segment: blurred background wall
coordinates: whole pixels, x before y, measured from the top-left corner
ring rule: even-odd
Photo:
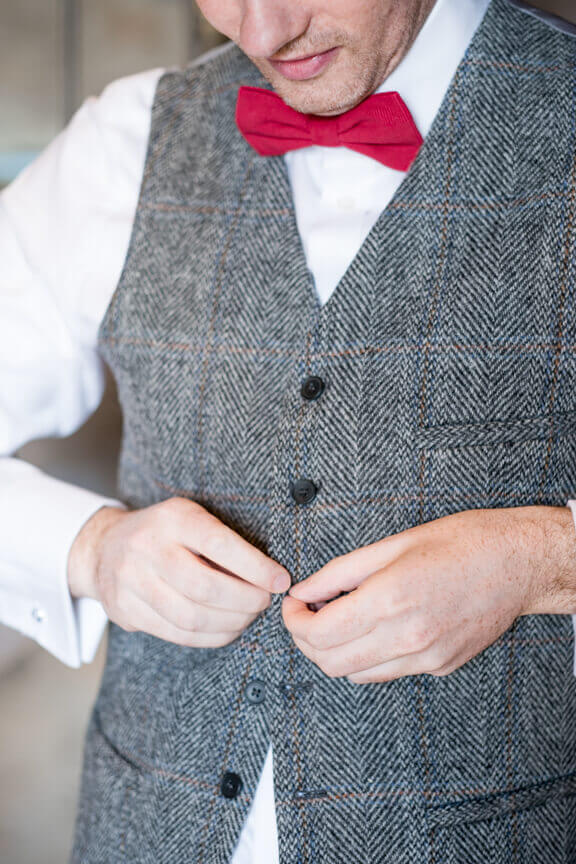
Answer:
[[[221,41],[201,17],[192,0],[0,0],[0,187],[4,185],[54,137],[86,96],[96,94],[114,78],[153,67],[181,65]],[[70,848],[78,787],[84,731],[101,675],[106,645],[102,643],[95,662],[78,670],[70,669],[14,631],[0,627],[0,864],[66,864]],[[102,407],[77,434],[66,439],[31,442],[18,454],[52,474],[107,494],[114,494],[116,462],[121,425],[114,389],[110,381]]]
[[[555,14],[564,15],[568,18],[573,21],[575,17],[576,9],[576,3],[572,0],[528,0],[528,2],[537,7]]]

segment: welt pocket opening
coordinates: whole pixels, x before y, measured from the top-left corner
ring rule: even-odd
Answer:
[[[153,767],[137,755],[128,753],[118,747],[110,737],[104,730],[97,712],[94,712],[92,723],[92,733],[96,738],[99,743],[108,753],[111,757],[122,764],[139,773],[153,773]]]
[[[525,418],[515,420],[439,425],[418,428],[414,433],[413,442],[417,450],[434,449],[452,449],[464,447],[475,447],[505,445],[533,441],[547,441],[576,435],[576,411],[567,413]]]
[[[549,779],[536,784],[512,789],[506,789],[484,796],[453,801],[429,806],[426,811],[427,822],[430,826],[442,828],[465,823],[484,821],[504,816],[510,813],[541,807],[558,800],[576,795],[576,771],[565,775]]]

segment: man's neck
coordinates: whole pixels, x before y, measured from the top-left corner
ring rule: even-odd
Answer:
[[[403,33],[410,33],[410,38],[406,41],[398,39],[398,50],[391,58],[383,78],[379,85],[379,88],[400,64],[407,55],[418,37],[435,5],[438,0],[422,0],[422,2],[416,5],[411,5],[405,9],[404,14],[398,19],[397,26]]]

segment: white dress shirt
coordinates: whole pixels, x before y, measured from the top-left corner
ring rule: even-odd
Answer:
[[[118,502],[54,479],[10,454],[34,438],[68,435],[77,429],[101,403],[104,387],[103,365],[97,350],[97,330],[120,277],[128,247],[144,165],[154,92],[163,69],[155,69],[110,83],[99,98],[87,99],[64,132],[0,196],[0,591],[0,621],[27,634],[71,667],[92,660],[108,619],[99,603],[91,599],[73,600],[67,588],[66,567],[68,551],[81,526],[101,506]],[[405,175],[347,149],[312,147],[286,155],[300,235],[320,300],[325,303]],[[428,133],[455,71],[489,4],[490,0],[439,0],[407,56],[379,89],[398,91],[408,106],[423,137]],[[272,754],[270,748],[250,812],[231,864],[278,864]],[[570,503],[575,519],[576,501]]]

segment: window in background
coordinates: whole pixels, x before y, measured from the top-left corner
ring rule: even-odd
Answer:
[[[57,133],[86,96],[100,92],[105,85],[116,78],[152,67],[181,65],[221,41],[221,37],[212,30],[199,13],[193,0],[3,0],[0,7],[0,183],[6,183]]]

